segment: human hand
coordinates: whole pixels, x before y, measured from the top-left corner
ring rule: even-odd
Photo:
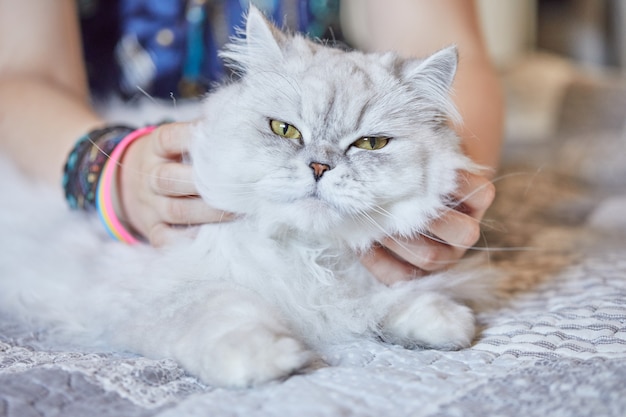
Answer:
[[[426,275],[431,272],[443,269],[456,263],[472,245],[476,243],[480,237],[480,222],[495,197],[495,188],[488,178],[480,175],[463,172],[459,188],[453,197],[455,201],[459,203],[455,208],[448,210],[431,224],[428,233],[431,237],[423,235],[413,239],[386,238],[360,259],[363,265],[380,281],[388,285]]]
[[[183,162],[183,157],[189,150],[191,123],[173,123],[161,125],[149,134],[132,143],[125,153],[119,167],[117,187],[117,214],[128,223],[134,231],[143,236],[154,246],[161,246],[176,239],[181,236],[193,234],[197,228],[191,226],[231,220],[233,215],[209,206],[200,198],[193,181],[193,175],[191,166]]]

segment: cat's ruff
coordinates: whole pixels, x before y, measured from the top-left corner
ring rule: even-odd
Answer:
[[[57,219],[67,226],[38,264],[23,269],[20,277],[0,278],[0,309],[32,321],[82,336],[155,357],[173,357],[190,372],[215,385],[245,386],[285,377],[307,365],[329,345],[356,338],[371,338],[413,347],[452,349],[468,346],[474,334],[473,312],[461,303],[482,296],[481,271],[451,271],[388,287],[381,284],[358,262],[358,254],[386,236],[414,236],[445,209],[456,186],[458,171],[477,168],[463,154],[449,121],[457,116],[448,94],[456,70],[457,54],[451,47],[423,60],[404,60],[393,54],[368,54],[340,51],[277,30],[252,6],[248,16],[245,39],[232,44],[222,55],[242,76],[207,96],[203,119],[198,123],[191,151],[197,185],[204,199],[215,207],[241,215],[235,222],[205,225],[196,239],[164,250],[125,247],[114,242],[105,243],[83,222],[55,205]],[[23,262],[30,256],[18,242],[2,256],[0,264]],[[387,142],[375,151],[351,145],[366,137],[384,137]],[[277,135],[271,128],[271,120],[278,120],[296,128],[301,135]],[[68,250],[84,252],[81,262],[69,262]],[[4,219],[6,228],[18,230],[19,222]],[[42,219],[42,242],[47,230]],[[25,210],[24,221],[34,221]]]

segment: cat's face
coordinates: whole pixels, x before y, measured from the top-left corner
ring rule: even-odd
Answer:
[[[257,217],[264,223],[292,227],[309,233],[341,236],[358,247],[389,233],[410,234],[421,228],[443,207],[445,197],[455,189],[455,171],[468,162],[458,151],[458,139],[450,129],[446,120],[455,112],[447,96],[456,66],[456,50],[445,50],[425,61],[402,61],[392,54],[347,53],[312,43],[300,37],[288,37],[270,26],[254,8],[248,17],[247,40],[224,54],[243,71],[243,79],[221,89],[206,100],[206,111],[192,153],[199,189],[208,203],[225,210]]]

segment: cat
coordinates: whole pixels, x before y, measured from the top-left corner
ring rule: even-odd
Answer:
[[[480,168],[462,154],[452,123],[459,118],[449,94],[458,63],[456,47],[448,47],[424,59],[404,59],[393,53],[367,53],[340,50],[276,28],[254,7],[249,9],[244,36],[228,45],[221,56],[240,75],[205,97],[202,116],[196,124],[190,155],[199,193],[210,205],[238,215],[235,221],[202,226],[196,238],[166,248],[130,247],[101,239],[74,214],[70,217],[30,216],[28,221],[46,250],[36,255],[19,255],[21,244],[6,245],[0,266],[19,261],[23,268],[0,270],[0,310],[72,335],[73,340],[89,339],[152,357],[171,357],[205,382],[216,386],[245,387],[283,378],[307,367],[331,345],[361,338],[415,348],[457,349],[469,346],[475,334],[474,312],[464,303],[481,296],[482,271],[449,271],[389,286],[381,284],[359,263],[359,257],[386,236],[411,237],[426,232],[427,224],[449,208],[460,170],[475,172]],[[14,236],[21,233],[11,229],[14,218],[2,225]],[[55,227],[50,239],[40,236]]]

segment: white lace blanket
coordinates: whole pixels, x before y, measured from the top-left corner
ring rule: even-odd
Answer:
[[[97,353],[51,347],[31,330],[0,316],[0,416],[20,417],[37,416],[359,416],[605,416],[626,416],[626,179],[626,138],[617,129],[601,129],[596,125],[585,131],[579,124],[574,130],[561,129],[554,142],[519,146],[511,154],[499,185],[499,198],[485,227],[485,245],[491,248],[489,265],[503,269],[508,275],[502,285],[502,304],[480,314],[481,333],[471,348],[455,352],[411,351],[392,346],[362,343],[338,347],[333,353],[339,365],[320,369],[257,388],[241,390],[214,389],[187,375],[173,362],[112,353]],[[543,160],[541,169],[514,161],[530,157]],[[581,92],[572,87],[570,101],[574,103]],[[565,127],[581,122],[575,117],[563,121]],[[600,148],[605,149],[601,163],[596,158]],[[0,248],[11,241],[1,237]]]

